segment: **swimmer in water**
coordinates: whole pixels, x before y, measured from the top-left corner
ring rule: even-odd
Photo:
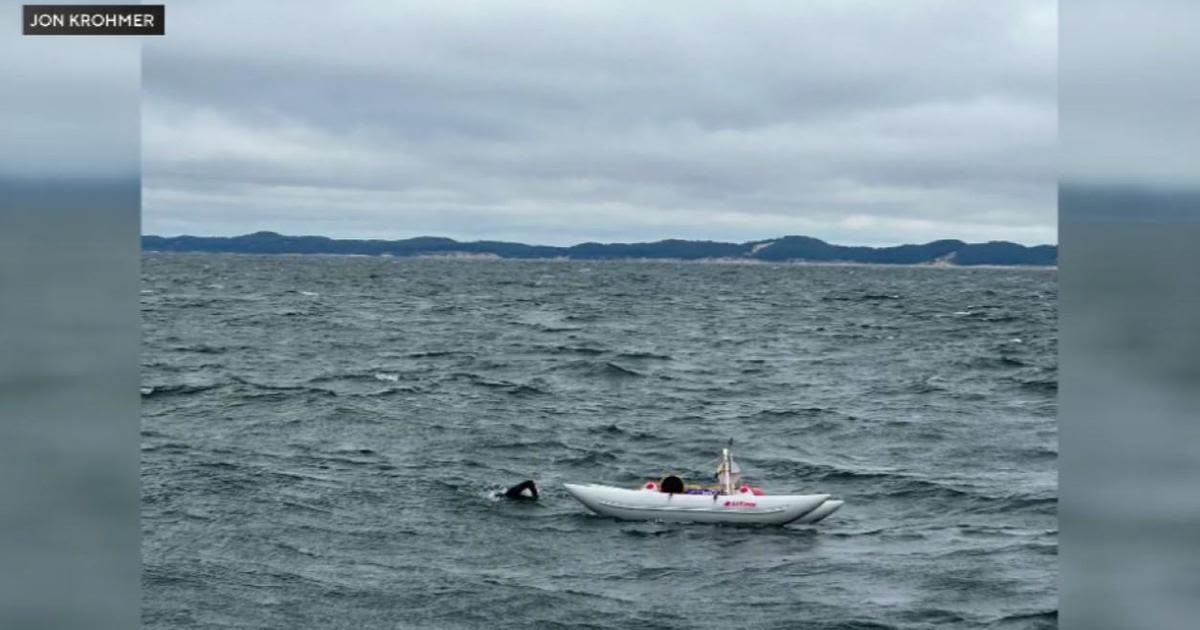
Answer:
[[[526,480],[510,488],[504,492],[504,497],[509,499],[520,500],[537,500],[539,497],[537,488],[535,484],[532,480]]]

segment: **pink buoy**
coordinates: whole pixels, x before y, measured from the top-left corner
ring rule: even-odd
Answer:
[[[647,481],[642,489],[654,491],[658,489],[658,484],[654,481]]]

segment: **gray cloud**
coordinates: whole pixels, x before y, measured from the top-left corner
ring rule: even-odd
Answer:
[[[922,2],[887,4],[832,2],[730,4],[714,3],[430,3],[273,6],[210,2],[172,5],[169,36],[145,43],[143,116],[145,232],[231,234],[260,229],[348,236],[399,237],[428,234],[548,243],[681,237],[739,240],[799,232],[845,243],[891,243],[949,237],[1052,243],[1055,239],[1056,19],[1053,1],[1001,3]]]

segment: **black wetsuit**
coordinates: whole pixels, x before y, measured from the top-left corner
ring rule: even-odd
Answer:
[[[505,497],[511,499],[526,499],[531,498],[535,500],[538,499],[538,491],[536,486],[532,480],[526,480],[508,489],[504,494]],[[527,489],[532,496],[530,498],[522,493]]]

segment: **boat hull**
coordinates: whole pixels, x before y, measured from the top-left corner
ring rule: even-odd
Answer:
[[[835,512],[844,504],[844,501],[831,499],[826,501],[810,512],[804,515],[795,521],[796,524],[815,524],[821,521]]]
[[[672,494],[643,490],[631,490],[593,484],[564,484],[566,490],[586,507],[598,514],[626,520],[655,520],[681,522],[718,523],[760,525],[781,525],[798,520],[822,506],[830,498],[829,494],[803,495],[778,495],[758,496],[749,492],[730,495],[702,495]]]

